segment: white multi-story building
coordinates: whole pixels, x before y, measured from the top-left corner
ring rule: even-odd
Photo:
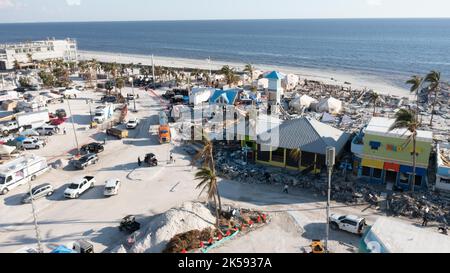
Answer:
[[[50,39],[49,40],[28,42],[12,44],[0,44],[0,70],[13,69],[14,67],[14,62],[17,61],[20,63],[30,63],[30,55],[32,60],[36,60],[61,59],[67,62],[77,61],[77,44],[75,40],[71,39],[60,40]]]

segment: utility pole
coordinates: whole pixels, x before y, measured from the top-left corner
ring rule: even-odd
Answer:
[[[211,62],[211,58],[209,55],[208,60],[209,73],[210,79],[212,75]]]
[[[34,199],[33,195],[32,190],[31,178],[27,178],[28,180],[28,188],[30,196],[34,225],[36,235],[37,243],[37,247],[38,253],[43,253],[42,245],[41,244],[41,239],[38,224],[36,211],[34,203]],[[26,156],[26,169],[27,173],[26,176],[29,176],[28,162],[28,158]]]
[[[331,180],[333,168],[335,164],[335,148],[330,146],[326,148],[326,162],[328,173],[328,185],[327,200],[326,215],[327,213],[326,226],[326,233],[325,248],[326,252],[329,252],[328,243],[329,238],[330,220],[329,222],[330,216],[330,209],[331,189]]]
[[[79,148],[79,145],[76,132],[73,116],[71,110],[70,104],[70,100],[68,98],[67,100],[68,105],[70,116],[71,114],[71,121],[74,134],[77,148],[77,154],[78,156],[80,152]]]
[[[153,84],[153,88],[155,91],[156,87],[155,74],[154,56],[154,55],[152,55],[152,70]]]

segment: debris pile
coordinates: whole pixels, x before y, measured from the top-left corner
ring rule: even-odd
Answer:
[[[392,197],[388,199],[388,211],[396,216],[403,216],[411,218],[420,218],[424,216],[425,207],[429,208],[429,219],[439,221],[441,217],[445,217],[448,223],[450,220],[450,211],[449,202],[443,199],[438,196],[431,194],[421,195],[415,194],[411,196],[410,194],[400,193],[401,194],[396,193]]]
[[[208,228],[213,227],[216,219],[209,209],[203,204],[198,202],[187,202],[177,208],[173,208],[162,214],[155,216],[145,228],[141,228],[144,232],[142,234],[138,235],[134,244],[127,252],[132,253],[160,253],[165,247],[168,242],[177,234],[179,234],[193,230],[202,230]],[[121,251],[126,247],[120,247],[112,252]]]
[[[218,229],[209,227],[202,230],[192,230],[175,235],[168,243],[162,253],[179,253],[196,252],[200,251],[205,253],[209,250],[236,236],[244,234],[261,227],[268,223],[269,221],[268,215],[259,212],[246,209],[238,209],[230,207],[223,211],[219,223],[220,232]]]

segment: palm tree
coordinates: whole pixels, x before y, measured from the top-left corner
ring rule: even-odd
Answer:
[[[375,116],[376,110],[376,106],[378,102],[380,99],[380,95],[378,93],[374,92],[373,91],[370,95],[369,100],[372,104],[373,102],[373,116]]]
[[[417,117],[413,111],[404,109],[400,109],[396,114],[396,118],[394,124],[388,129],[391,131],[395,129],[407,129],[411,134],[407,139],[407,141],[403,144],[403,148],[407,148],[412,141],[413,148],[412,155],[413,167],[413,172],[412,174],[413,178],[410,184],[411,191],[414,192],[415,181],[416,173],[416,162],[417,154],[416,145],[417,131],[420,124],[419,123]]]
[[[429,74],[427,74],[424,81],[429,83],[428,90],[429,90],[429,94],[434,94],[434,99],[432,105],[432,110],[431,114],[430,127],[431,125],[432,127],[433,123],[434,112],[437,101],[438,95],[439,97],[440,87],[441,81],[440,72],[432,70]]]
[[[203,167],[195,174],[195,178],[196,180],[200,180],[200,182],[196,187],[196,189],[201,189],[199,196],[206,191],[208,200],[213,200],[214,202],[215,209],[216,215],[216,228],[219,229],[219,220],[220,218],[219,207],[217,203],[217,199],[218,187],[217,177],[214,171],[211,169],[207,167]]]
[[[225,77],[226,81],[228,85],[231,85],[238,82],[239,80],[239,78],[235,73],[234,69],[229,67],[228,65],[224,66],[223,66],[220,71]]]
[[[198,152],[196,156],[194,156],[192,163],[192,164],[199,159],[203,159],[203,167],[206,168],[210,169],[211,171],[214,175],[216,174],[214,156],[213,152],[214,150],[214,146],[212,141],[202,132],[203,143],[204,145],[202,150]],[[221,198],[220,193],[218,187],[216,189],[216,193],[219,205],[219,211],[220,213],[222,209],[221,202]]]
[[[416,95],[416,111],[415,109],[416,115],[416,119],[418,119],[418,94],[423,83],[423,78],[419,76],[415,75],[413,75],[410,79],[406,81],[406,84],[410,84],[411,86],[410,91]]]
[[[252,83],[253,81],[253,74],[255,69],[254,68],[251,64],[247,64],[244,69],[244,73],[245,71],[248,75],[251,81]]]
[[[118,77],[115,83],[116,85],[114,86],[118,89],[119,89],[121,95],[122,89],[123,89],[125,85],[125,81],[124,78],[120,77],[119,79]]]

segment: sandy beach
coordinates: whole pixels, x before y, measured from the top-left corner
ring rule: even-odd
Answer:
[[[393,84],[375,76],[351,74],[338,71],[333,71],[305,68],[272,66],[260,64],[253,64],[256,69],[267,71],[272,70],[277,70],[284,73],[291,73],[296,74],[303,78],[310,80],[314,80],[329,84],[343,85],[347,82],[351,83],[351,88],[362,89],[372,89],[381,94],[388,94],[403,97],[410,97],[410,93],[407,89],[399,87]],[[209,64],[207,60],[164,57],[154,56],[155,65],[160,66],[179,68],[190,68],[219,70],[223,65],[228,65],[237,69],[242,70],[246,64],[213,60]],[[140,63],[144,65],[151,65],[152,60],[150,55],[145,55],[127,54],[103,52],[87,51],[79,51],[80,60],[84,60],[95,59],[104,62],[114,62],[126,64],[132,63],[136,64]]]

